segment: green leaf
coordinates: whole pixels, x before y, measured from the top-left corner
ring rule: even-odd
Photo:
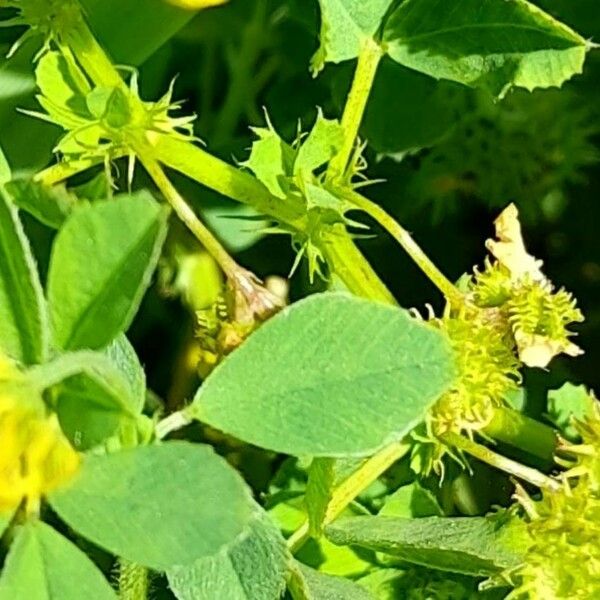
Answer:
[[[35,73],[37,86],[42,94],[36,97],[54,122],[69,130],[80,123],[80,119],[91,117],[86,104],[86,96],[91,90],[90,84],[74,62],[68,59],[61,53],[56,51],[45,53],[38,62]]]
[[[583,385],[575,385],[571,383],[565,383],[561,388],[548,391],[548,417],[560,430],[560,431],[570,439],[578,439],[578,434],[572,423],[572,419],[583,420],[593,414],[594,399]]]
[[[224,198],[220,197],[212,201],[208,193],[204,193],[202,199],[202,207],[200,211],[207,224],[215,233],[229,251],[233,253],[239,253],[251,247],[265,236],[265,231],[272,223],[259,213],[249,205],[228,201]]]
[[[472,86],[489,88],[493,93],[503,95],[512,85],[529,89],[559,86],[575,74],[581,73],[588,45],[582,37],[525,0],[457,0],[453,2],[442,0],[406,0],[393,13],[387,21],[384,38],[389,55],[399,63],[437,78],[448,79]]]
[[[42,521],[29,522],[21,528],[9,552],[0,581],[0,600],[79,600],[86,598],[97,600],[116,600],[117,596],[100,571],[88,557],[72,543]]]
[[[358,57],[362,44],[366,38],[372,38],[380,28],[383,18],[391,4],[393,0],[330,0],[319,0],[321,11],[320,47],[314,56],[311,65],[314,74],[319,73],[327,62],[337,63]]]
[[[295,175],[300,174],[309,175],[333,158],[343,143],[343,128],[337,120],[325,119],[322,112],[319,108],[315,123],[312,129],[300,147],[294,162],[293,173]]]
[[[387,516],[411,518],[419,518],[433,516],[442,516],[443,512],[434,494],[416,481],[408,485],[402,487],[386,498],[385,503],[379,513],[382,516]]]
[[[0,348],[15,359],[27,364],[41,362],[47,354],[49,334],[47,308],[35,261],[16,209],[4,191],[0,188]]]
[[[60,228],[78,202],[77,198],[63,186],[49,187],[30,179],[12,180],[6,185],[6,189],[15,205],[20,209],[27,212],[46,226],[56,229]]]
[[[10,512],[6,512],[0,513],[0,537],[1,537],[11,522],[11,521],[13,517],[13,511],[11,510]]]
[[[476,578],[416,567],[412,567],[405,570],[391,568],[374,570],[357,582],[367,589],[379,600],[397,600],[401,598],[435,600],[498,600],[506,597],[507,590],[478,591],[478,582]]]
[[[373,600],[374,598],[367,590],[351,581],[340,577],[323,574],[296,561],[292,579],[289,585],[290,592],[294,600]]]
[[[1,146],[0,147],[0,186],[8,182],[12,177],[10,166]]]
[[[311,536],[318,538],[322,533],[324,520],[326,516],[327,508],[333,496],[333,491],[337,480],[336,473],[336,466],[337,460],[332,458],[315,458],[311,463],[308,473],[308,480],[306,489],[305,500],[306,508]]]
[[[63,431],[76,448],[83,451],[97,446],[116,433],[120,426],[134,423],[136,416],[140,414],[143,407],[145,392],[141,392],[138,376],[131,371],[135,368],[132,364],[125,363],[124,353],[133,351],[126,348],[124,341],[114,342],[105,352],[82,351],[64,354],[52,361],[29,371],[29,376],[41,387],[49,391]]]
[[[81,0],[86,16],[93,31],[118,64],[140,65],[193,18],[195,13],[174,6],[163,0]]]
[[[198,560],[191,565],[173,567],[167,571],[170,588],[179,600],[212,600],[216,598],[231,600],[272,600],[280,597],[285,587],[287,571],[288,555],[285,540],[264,511],[257,504],[252,518],[247,524],[243,534],[215,554]]]
[[[314,537],[319,537],[322,533],[322,528],[328,506],[333,496],[334,488],[359,467],[362,461],[353,459],[314,458],[308,470],[308,480],[306,488],[305,501],[311,534]]]
[[[166,235],[168,211],[153,200],[149,193],[141,192],[133,195],[116,197],[112,200],[77,207],[57,235],[52,254],[49,272],[48,294],[55,342],[61,349],[101,348],[128,328],[150,283]]]
[[[120,335],[105,348],[103,352],[125,377],[129,385],[129,396],[131,399],[131,406],[137,412],[141,412],[144,406],[146,397],[146,376],[142,366],[135,350],[125,335]]]
[[[132,562],[160,571],[178,565],[190,565],[200,558],[212,555],[231,543],[244,531],[252,514],[249,492],[240,476],[208,447],[182,442],[171,442],[160,445],[148,446],[101,456],[86,455],[81,470],[69,485],[51,494],[49,500],[53,508],[70,527],[99,546]]]
[[[258,140],[253,142],[250,157],[241,165],[250,169],[272,194],[278,198],[285,199],[288,192],[288,185],[286,179],[291,173],[291,168],[295,155],[294,149],[281,139],[279,135],[268,121],[268,128],[252,128],[253,132],[258,136]]]
[[[433,568],[467,575],[486,576],[518,565],[521,559],[518,528],[511,526],[503,526],[502,520],[482,517],[443,518],[435,516],[416,519],[382,516],[367,516],[340,520],[326,527],[326,534],[334,543],[342,545],[357,545],[390,554],[405,561]]]
[[[422,420],[428,408],[451,382],[453,371],[451,353],[443,336],[425,324],[413,319],[403,310],[345,295],[332,293],[316,295],[287,308],[265,324],[215,370],[200,389],[189,412],[192,416],[245,441],[269,449],[294,455],[331,456],[370,455],[385,443],[402,437]]]

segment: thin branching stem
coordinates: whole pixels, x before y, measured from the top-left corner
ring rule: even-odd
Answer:
[[[325,515],[324,524],[328,524],[335,520],[357,496],[374,482],[392,465],[408,453],[411,447],[409,443],[400,441],[390,444],[368,459],[335,489]],[[290,537],[287,542],[288,547],[292,553],[297,552],[309,538],[309,524],[307,519]]]
[[[492,466],[518,478],[528,482],[540,488],[555,491],[560,490],[560,483],[537,470],[505,457],[494,452],[488,448],[458,434],[452,432],[448,432],[440,437],[442,441]]]
[[[345,174],[357,140],[360,127],[382,55],[382,51],[379,44],[371,38],[366,38],[361,47],[353,80],[344,110],[341,122],[343,133],[343,142],[339,151],[330,162],[327,171],[327,180],[343,178]]]
[[[380,206],[357,192],[349,189],[339,189],[338,193],[355,206],[369,215],[383,227],[402,247],[423,272],[444,295],[451,305],[458,307],[464,303],[464,296],[440,270],[418,245],[409,233],[390,215]]]

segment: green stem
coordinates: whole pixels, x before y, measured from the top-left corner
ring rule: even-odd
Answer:
[[[471,440],[453,432],[449,432],[442,435],[440,439],[444,442],[494,467],[530,483],[540,488],[556,491],[560,489],[560,484],[555,480],[532,468],[525,466],[518,462],[500,455],[485,447]]]
[[[179,218],[188,228],[212,256],[228,278],[235,282],[240,268],[211,231],[204,225],[167,177],[160,165],[154,157],[152,148],[142,141],[138,140],[131,140],[130,145],[154,182],[165,198],[172,207]]]
[[[334,278],[339,278],[348,290],[358,296],[388,304],[397,304],[396,300],[385,285],[373,270],[353,241],[343,225],[338,225],[328,233],[321,234],[322,248],[326,261]]]
[[[325,515],[324,526],[335,520],[357,496],[374,482],[392,465],[409,452],[411,445],[404,442],[394,442],[384,448],[376,454],[368,459],[353,473],[335,489]],[[308,519],[290,537],[287,542],[290,552],[294,553],[298,551],[310,536]]]
[[[483,433],[496,440],[510,445],[552,464],[558,441],[558,437],[555,430],[510,408],[499,408],[494,411],[494,415],[490,423],[484,428]]]
[[[63,37],[63,41],[74,55],[91,80],[96,86],[114,88],[119,87],[124,88],[126,85],[118,71],[114,66],[106,53],[96,40],[85,21],[82,14],[74,26],[69,28]]]
[[[173,432],[183,428],[193,422],[193,419],[187,414],[185,410],[181,410],[173,413],[158,422],[155,427],[155,434],[158,439],[163,439]]]
[[[352,84],[345,107],[341,122],[343,133],[343,142],[339,152],[330,162],[327,171],[327,180],[343,179],[356,142],[368,100],[382,55],[381,47],[372,38],[366,38],[360,51]]]
[[[148,569],[144,567],[128,561],[124,559],[119,559],[119,600],[146,600],[148,596],[149,586],[149,576]]]
[[[148,141],[153,145],[155,156],[161,163],[183,174],[197,182],[227,197],[252,206],[260,213],[268,215],[278,221],[300,229],[304,228],[305,210],[301,203],[274,197],[268,191],[254,176],[229,164],[190,142],[161,134],[151,134]]]
[[[171,168],[232,199],[250,204],[259,212],[301,231],[306,230],[306,211],[302,203],[290,199],[282,200],[271,195],[265,187],[252,175],[222,161],[187,141],[176,139],[170,136],[152,133],[147,136],[148,142],[153,148],[153,158]],[[376,298],[386,302],[392,301],[392,297],[366,260],[351,243],[348,233],[339,235],[335,235],[328,243],[327,253],[335,258],[331,266],[351,292]],[[125,87],[125,83],[96,40],[82,17],[76,27],[65,36],[64,43],[68,45],[85,71],[96,85],[107,87]],[[42,173],[37,178],[46,181],[56,181],[56,176],[64,178],[75,172],[67,167],[60,167],[55,171]],[[186,210],[178,200],[178,205],[186,217],[196,217],[188,206]],[[367,278],[366,285],[357,276],[357,271],[361,271]],[[350,115],[345,121],[350,121]]]
[[[410,234],[392,217],[380,206],[355,191],[348,189],[337,189],[338,194],[369,215],[383,227],[403,248],[422,271],[443,294],[453,306],[461,306],[464,302],[463,294],[453,285],[416,243]]]

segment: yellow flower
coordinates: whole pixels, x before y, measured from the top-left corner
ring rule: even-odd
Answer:
[[[227,0],[167,0],[167,2],[173,5],[189,10],[199,10],[210,7],[221,5],[227,2]]]
[[[71,478],[80,466],[80,458],[63,434],[55,415],[48,416],[44,414],[43,405],[21,402],[18,394],[11,393],[11,386],[0,390],[0,512],[11,513],[25,500],[27,512],[34,512],[38,510],[41,498]]]

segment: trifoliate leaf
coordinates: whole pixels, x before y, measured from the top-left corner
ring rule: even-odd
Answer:
[[[375,35],[381,25],[383,17],[392,3],[392,0],[371,0],[367,2],[363,0],[319,0],[321,8],[321,20],[320,47],[311,61],[311,67],[314,75],[321,71],[327,62],[337,63],[358,57],[362,43]]]
[[[588,45],[582,37],[535,6],[523,0],[406,0],[393,13],[386,24],[384,38],[389,55],[399,63],[437,78],[448,79],[472,86],[489,88],[495,94],[502,95],[512,86],[524,87],[529,90],[558,86],[576,74],[581,72]]]
[[[454,365],[445,337],[434,329],[409,317],[406,311],[346,295],[328,293],[310,297],[285,309],[267,322],[215,369],[199,390],[189,410],[191,416],[250,443],[273,450],[298,456],[308,455],[325,457],[362,456],[369,455],[386,443],[401,439],[424,418],[431,405],[448,387],[454,376]]]
[[[100,570],[81,550],[51,527],[40,521],[32,521],[20,528],[6,560],[0,581],[0,600],[26,599],[31,600],[78,600],[84,598],[99,600],[116,600],[117,596]]]
[[[179,600],[212,600],[218,598],[230,600],[272,600],[280,597],[285,585],[289,557],[284,538],[261,507],[257,506],[252,518],[247,524],[242,534],[215,554],[202,558],[189,565],[170,568],[167,573],[171,589]]]

